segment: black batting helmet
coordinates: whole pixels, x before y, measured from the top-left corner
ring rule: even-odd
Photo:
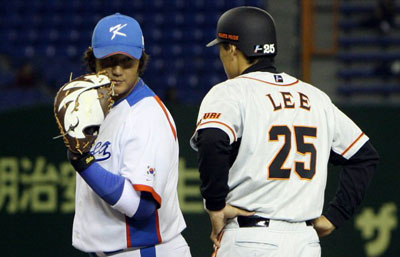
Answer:
[[[248,57],[259,56],[275,56],[277,53],[277,46],[275,26],[274,20],[270,14],[264,10],[259,8],[247,6],[237,7],[229,10],[222,14],[218,21],[217,28],[217,38],[207,44],[207,47],[213,46],[220,43],[225,42],[235,45]]]

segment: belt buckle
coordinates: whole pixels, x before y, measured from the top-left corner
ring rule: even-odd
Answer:
[[[261,218],[253,225],[256,227],[268,227],[270,222],[270,220],[268,219]]]
[[[270,222],[271,221],[267,218],[265,218],[258,216],[239,216],[237,220],[238,220],[238,223],[239,227],[268,227]]]

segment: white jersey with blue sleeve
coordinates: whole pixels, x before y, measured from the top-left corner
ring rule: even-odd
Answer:
[[[143,81],[139,81],[129,96],[115,104],[101,126],[98,137],[91,151],[96,159],[96,163],[109,172],[124,177],[137,192],[148,192],[157,203],[158,208],[151,217],[141,220],[129,217],[122,213],[99,197],[85,181],[80,176],[76,176],[76,207],[73,228],[73,246],[85,252],[111,252],[131,248],[140,248],[162,244],[178,236],[186,226],[179,205],[177,190],[179,154],[179,148],[175,125],[172,117],[162,102]]]

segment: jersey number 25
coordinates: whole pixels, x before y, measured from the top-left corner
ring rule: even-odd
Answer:
[[[291,136],[292,132],[288,126],[272,126],[269,132],[269,141],[279,141],[279,136],[283,136],[284,140],[284,143],[282,147],[270,164],[269,167],[269,179],[289,179],[290,175],[291,169],[284,168],[285,163],[287,159],[292,148]],[[316,138],[317,129],[314,127],[294,126],[293,128],[295,135],[297,153],[304,156],[310,153],[310,162],[309,169],[305,168],[305,162],[295,161],[295,172],[299,175],[301,179],[311,180],[315,174],[316,156],[317,152],[314,145],[311,143],[306,143],[304,138],[309,137]]]

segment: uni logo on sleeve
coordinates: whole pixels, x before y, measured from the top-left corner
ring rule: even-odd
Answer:
[[[219,119],[221,115],[221,113],[205,113],[203,117],[204,121],[206,119]]]

